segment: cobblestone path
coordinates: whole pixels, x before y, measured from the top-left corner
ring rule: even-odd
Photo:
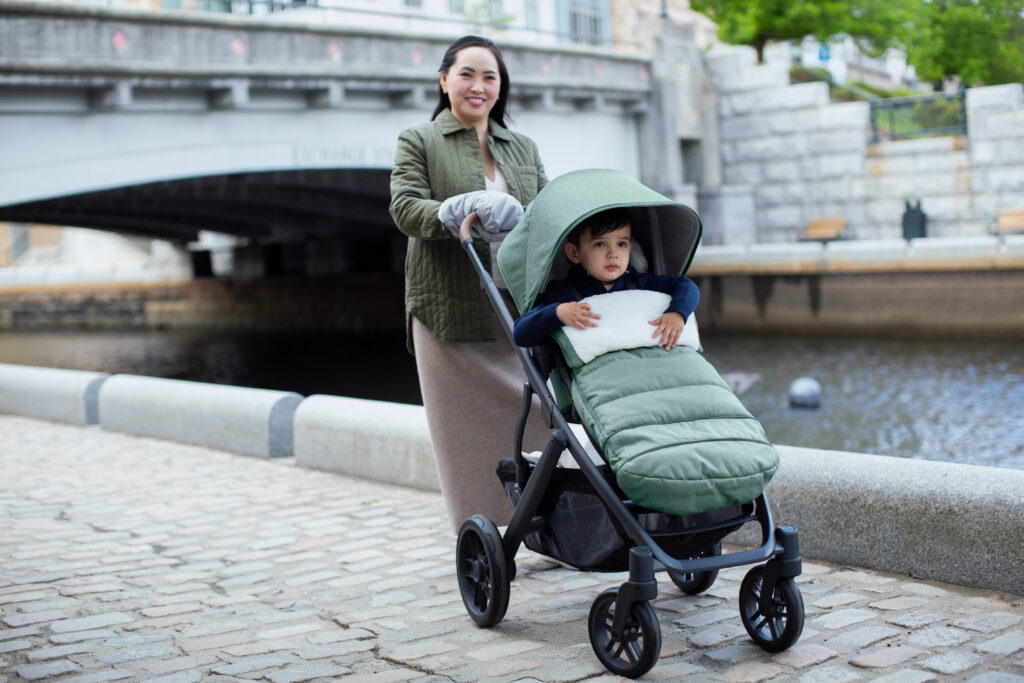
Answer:
[[[454,538],[445,525],[440,495],[297,468],[289,461],[268,461],[160,441],[0,415],[0,680],[123,681],[363,681],[450,680],[611,681],[590,650],[585,619],[594,596],[624,577],[571,571],[521,550],[508,615],[494,630],[478,630],[465,614],[453,574]],[[1024,598],[807,561],[800,585],[808,611],[802,640],[791,651],[773,656],[751,645],[739,620],[735,596],[746,568],[725,571],[706,595],[683,598],[662,574],[655,604],[664,639],[660,662],[644,680],[969,681],[1024,681]]]

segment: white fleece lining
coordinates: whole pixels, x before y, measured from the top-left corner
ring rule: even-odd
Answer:
[[[596,326],[580,330],[566,326],[562,328],[577,354],[584,363],[589,362],[598,356],[616,350],[653,346],[657,346],[657,340],[652,336],[656,328],[648,323],[663,314],[672,300],[668,294],[647,290],[625,290],[591,296],[580,300],[589,304],[592,311],[601,316]],[[701,350],[696,320],[691,312],[686,322],[678,343],[696,350]]]

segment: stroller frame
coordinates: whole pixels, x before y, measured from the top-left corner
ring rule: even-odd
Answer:
[[[466,609],[477,624],[487,628],[500,622],[507,610],[510,583],[515,574],[514,557],[528,535],[544,527],[544,518],[536,515],[563,450],[567,449],[603,504],[635,545],[629,548],[629,578],[616,589],[608,589],[597,598],[590,613],[590,638],[596,655],[610,672],[632,678],[642,676],[655,665],[660,649],[660,630],[649,602],[658,596],[655,573],[663,570],[674,576],[710,576],[712,580],[690,592],[697,593],[707,589],[720,569],[767,562],[751,570],[740,587],[740,612],[745,628],[756,644],[773,653],[792,647],[802,631],[804,615],[803,602],[793,580],[803,569],[796,527],[775,525],[764,491],[737,518],[694,527],[685,533],[692,534],[732,527],[724,536],[748,522],[758,522],[762,536],[761,546],[728,554],[702,553],[698,556],[682,559],[669,555],[629,510],[638,507],[617,492],[586,453],[561,410],[531,352],[512,343],[527,377],[514,438],[515,483],[505,487],[515,510],[503,536],[488,518],[474,514],[460,528],[457,552],[458,578]],[[461,224],[460,240],[480,278],[480,284],[496,312],[504,332],[512,339],[514,321],[494,280],[476,252],[470,229],[477,217],[474,211]],[[527,463],[522,452],[524,434],[534,395],[539,396],[544,423],[553,431],[535,466]]]

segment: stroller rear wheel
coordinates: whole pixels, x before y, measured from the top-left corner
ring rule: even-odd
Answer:
[[[678,588],[689,595],[696,595],[707,591],[714,583],[718,575],[718,570],[707,570],[709,571],[682,573],[678,574],[669,572],[669,577]],[[720,556],[722,552],[722,546],[720,542],[699,553],[698,557],[705,557]]]
[[[463,602],[470,617],[481,627],[490,627],[500,622],[505,614],[509,603],[510,581],[507,575],[507,566],[503,541],[494,523],[488,518],[481,515],[474,515],[464,522],[459,532],[456,551],[457,577]]]
[[[648,602],[637,602],[632,604],[621,639],[615,639],[612,633],[618,588],[612,588],[601,593],[592,605],[589,616],[588,627],[592,648],[604,667],[614,674],[631,678],[642,676],[654,667],[660,654],[661,640],[660,626],[653,609]]]
[[[740,615],[744,626],[753,641],[764,650],[771,652],[781,652],[795,644],[801,634],[804,623],[804,606],[800,592],[793,578],[781,577],[776,580],[767,614],[761,611],[760,606],[761,595],[763,590],[764,565],[753,567],[747,574],[741,584],[739,596]]]

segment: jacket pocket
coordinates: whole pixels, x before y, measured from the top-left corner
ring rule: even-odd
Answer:
[[[513,171],[518,187],[514,188],[510,188],[520,201],[524,205],[532,201],[538,193],[539,175],[537,169],[532,166],[514,166]]]

